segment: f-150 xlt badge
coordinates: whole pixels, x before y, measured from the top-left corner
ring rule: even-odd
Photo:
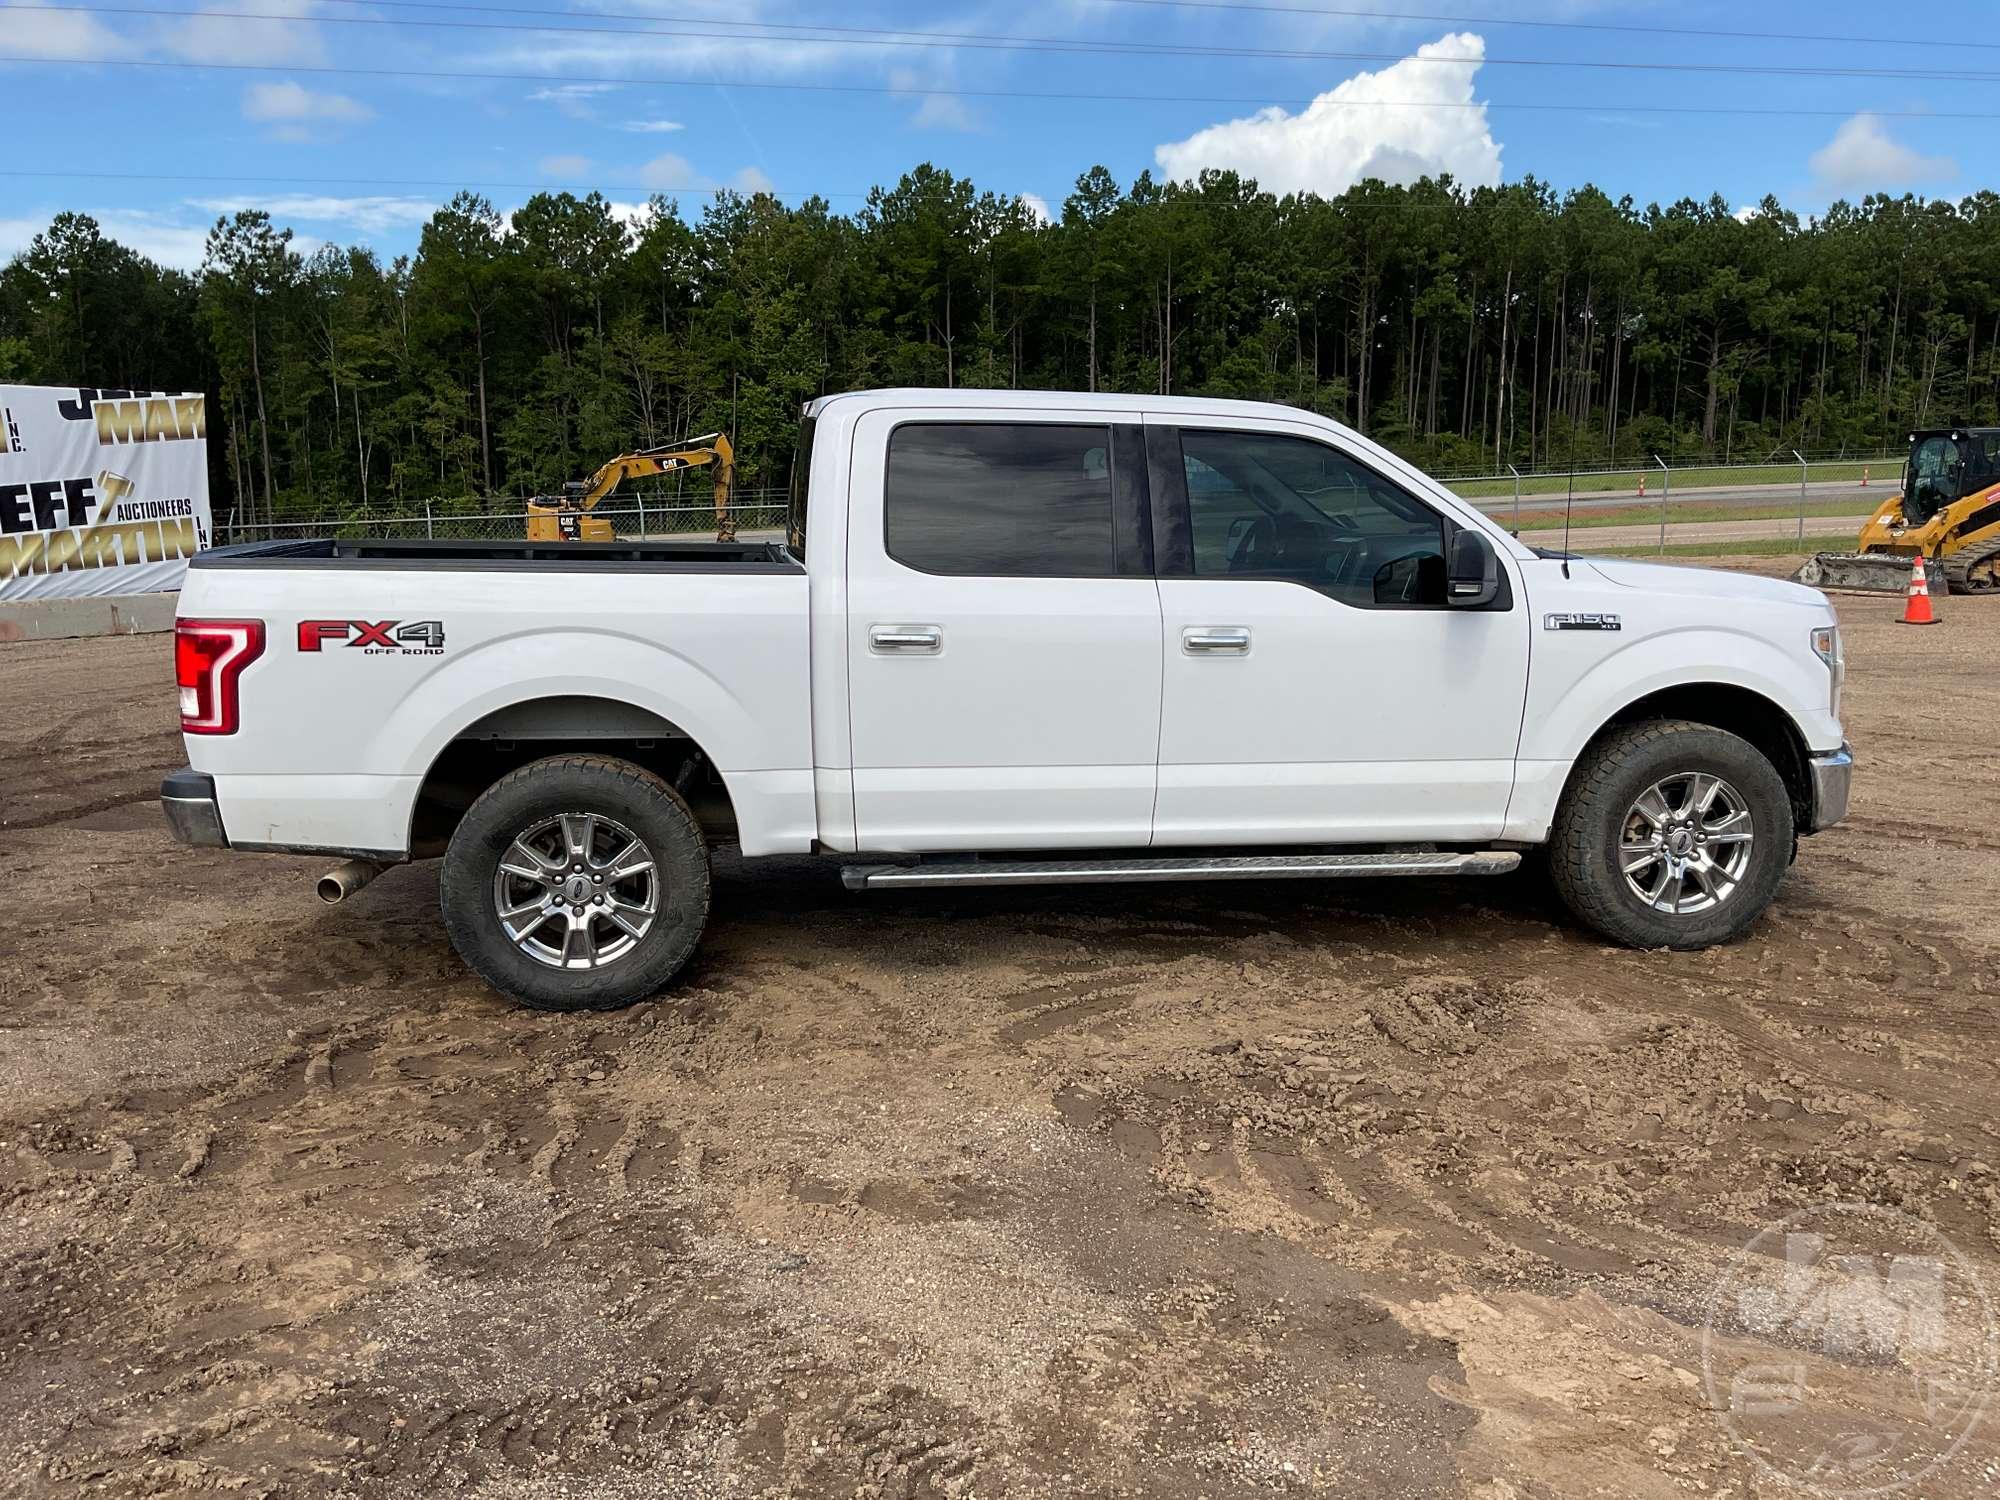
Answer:
[[[1544,629],[1559,631],[1620,631],[1622,627],[1620,615],[1607,613],[1549,613],[1544,617]]]
[[[395,621],[371,622],[360,620],[304,620],[298,625],[297,646],[299,651],[319,653],[327,643],[362,649],[364,654],[436,655],[444,653],[444,626],[439,620],[402,623]]]

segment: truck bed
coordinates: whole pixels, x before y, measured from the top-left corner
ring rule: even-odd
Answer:
[[[672,573],[798,573],[803,567],[777,542],[634,541],[530,543],[523,541],[312,538],[237,544],[198,552],[189,562],[195,568],[359,568],[371,570],[570,570]]]

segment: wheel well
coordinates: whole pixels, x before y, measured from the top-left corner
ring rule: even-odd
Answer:
[[[470,724],[438,752],[420,785],[412,812],[410,846],[412,859],[441,855],[463,814],[485,790],[511,771],[543,757],[574,752],[620,757],[662,777],[680,793],[711,843],[727,842],[736,836],[736,819],[726,784],[701,746],[677,725],[649,711],[621,701],[582,695],[545,697],[507,706]]]
[[[1751,690],[1723,683],[1683,684],[1664,689],[1631,703],[1608,720],[1591,739],[1592,745],[1614,730],[1636,722],[1671,719],[1702,723],[1737,735],[1758,749],[1775,766],[1789,793],[1795,817],[1802,827],[1813,811],[1808,749],[1794,721],[1779,705]]]

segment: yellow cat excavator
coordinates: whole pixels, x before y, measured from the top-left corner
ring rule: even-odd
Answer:
[[[2000,427],[1921,430],[1910,435],[1910,451],[1899,492],[1889,497],[1862,528],[1855,553],[1818,553],[1795,576],[1798,581],[1824,588],[1903,594],[1909,582],[1915,556],[1924,556],[1931,592],[1960,594],[2000,589]]]
[[[667,474],[709,465],[714,467],[714,506],[718,542],[735,541],[736,523],[732,505],[734,481],[733,449],[726,435],[716,432],[679,443],[627,453],[606,462],[586,480],[567,482],[560,496],[535,498],[527,506],[527,539],[532,542],[616,540],[610,520],[588,513],[625,480]]]

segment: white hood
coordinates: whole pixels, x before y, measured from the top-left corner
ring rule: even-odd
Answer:
[[[1711,569],[1627,561],[1591,559],[1586,565],[1608,582],[1627,588],[1662,594],[1800,606],[1824,610],[1829,607],[1827,597],[1818,590],[1797,583],[1750,574]]]

